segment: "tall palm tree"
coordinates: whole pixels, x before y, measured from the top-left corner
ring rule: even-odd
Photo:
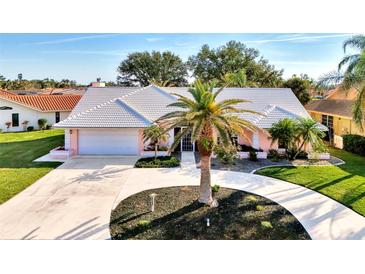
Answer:
[[[176,107],[181,109],[167,114],[157,120],[165,127],[167,131],[177,127],[182,127],[182,130],[176,135],[170,150],[173,150],[186,135],[191,134],[191,142],[197,142],[197,145],[201,161],[201,170],[200,183],[199,202],[207,204],[213,207],[218,205],[217,201],[212,198],[210,169],[211,167],[211,155],[219,137],[222,145],[227,146],[231,145],[231,133],[242,133],[245,128],[253,131],[257,129],[252,123],[237,116],[238,113],[249,113],[260,114],[253,111],[237,108],[237,104],[249,102],[241,99],[228,99],[217,102],[216,98],[225,88],[221,88],[214,92],[214,83],[203,83],[199,80],[188,90],[193,99],[177,94],[173,94],[178,98],[176,102],[169,105],[169,107]]]
[[[346,53],[347,48],[350,47],[358,51],[358,53],[345,56],[338,65],[338,70],[334,72],[331,72],[323,76],[319,79],[318,86],[327,87],[335,85],[339,85],[339,88],[345,91],[349,91],[351,89],[355,89],[357,92],[357,96],[353,106],[352,112],[354,121],[360,128],[362,130],[364,129],[365,113],[364,108],[365,110],[365,35],[356,35],[345,41],[343,45],[344,51]]]
[[[297,140],[300,144],[296,153],[294,157],[294,159],[298,156],[301,151],[306,144],[310,144],[314,150],[324,150],[325,146],[322,139],[325,135],[325,133],[318,127],[317,122],[310,118],[298,118],[296,133],[296,138]]]
[[[157,125],[152,125],[144,129],[143,134],[144,143],[149,141],[154,147],[155,153],[155,158],[157,158],[157,153],[159,144],[162,142],[167,142],[169,135],[162,128]]]

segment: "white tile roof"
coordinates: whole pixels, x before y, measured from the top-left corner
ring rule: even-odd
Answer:
[[[176,100],[175,96],[171,95],[171,93],[181,94],[190,97],[187,87],[175,88],[164,88],[153,86],[143,88],[88,88],[85,94],[67,119],[62,121],[54,126],[61,128],[96,127],[108,128],[111,127],[145,127],[163,115],[175,109],[165,107]],[[239,104],[237,107],[256,111],[265,114],[265,116],[259,116],[252,114],[240,114],[238,115],[254,123],[261,128],[270,128],[272,124],[284,118],[310,117],[305,109],[290,89],[282,88],[227,88],[218,96],[217,100],[230,99],[232,98],[248,100],[252,102]]]

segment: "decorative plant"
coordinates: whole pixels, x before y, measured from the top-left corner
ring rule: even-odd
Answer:
[[[191,134],[191,142],[197,142],[197,145],[201,161],[199,202],[207,204],[213,207],[218,206],[218,202],[212,197],[211,184],[211,156],[218,136],[222,145],[227,146],[232,145],[232,141],[229,132],[241,133],[245,128],[255,132],[256,128],[252,123],[237,116],[238,113],[252,113],[260,115],[256,112],[235,107],[238,104],[248,102],[247,100],[233,99],[224,100],[219,102],[215,99],[225,89],[220,87],[217,91],[213,91],[214,83],[203,83],[198,79],[189,90],[192,99],[178,94],[173,94],[178,98],[176,102],[168,106],[179,109],[165,115],[158,119],[166,128],[166,132],[177,127],[182,127],[182,130],[175,136],[175,140],[170,148],[170,151],[176,148],[184,137]]]
[[[47,124],[47,120],[43,118],[42,118],[38,120],[38,125],[40,130],[42,130],[46,128]]]
[[[29,121],[25,120],[22,122],[23,128],[23,129],[25,132],[29,123]]]
[[[159,143],[168,141],[169,136],[162,128],[157,125],[152,125],[143,130],[143,134],[144,142],[148,142],[148,141],[154,146],[155,154],[155,158],[157,158],[157,154]]]
[[[216,145],[214,149],[214,152],[217,157],[218,160],[225,164],[233,164],[238,157],[238,149],[237,147],[233,145],[225,146],[220,145]]]
[[[314,151],[318,151],[320,152],[325,151],[325,146],[322,139],[325,135],[325,134],[319,127],[317,123],[317,122],[310,118],[298,118],[297,128],[296,135],[296,139],[299,145],[299,146],[296,153],[293,158],[296,159],[299,154],[302,150],[305,145],[310,144],[312,147]]]
[[[6,128],[7,126],[7,131],[8,131],[12,124],[12,122],[8,121],[9,122],[5,122]]]
[[[255,151],[249,151],[249,160],[252,161],[258,161],[257,155]]]
[[[274,142],[278,142],[279,146],[282,145],[286,150],[290,148],[294,145],[298,125],[295,120],[289,119],[290,118],[285,118],[273,124],[271,128],[267,131],[270,133],[271,142],[271,146]]]

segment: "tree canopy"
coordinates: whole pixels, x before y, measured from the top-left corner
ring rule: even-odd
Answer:
[[[67,79],[62,79],[61,81],[57,81],[53,79],[46,78],[42,80],[37,79],[29,80],[24,79],[22,74],[20,73],[19,72],[17,79],[13,80],[7,79],[4,76],[0,75],[0,88],[2,89],[13,90],[29,90],[49,88],[68,88],[77,87],[78,85],[76,81]]]
[[[162,52],[154,51],[150,52],[144,51],[146,52],[135,52],[128,55],[126,59],[121,62],[118,68],[119,75],[117,79],[119,84],[123,86],[146,86],[152,83],[154,83],[165,86],[183,86],[188,84],[187,79],[188,74],[186,65],[179,56],[176,55],[169,51]]]
[[[260,87],[275,87],[280,85],[282,81],[282,70],[276,70],[274,66],[269,64],[268,60],[261,57],[259,51],[253,48],[249,48],[243,43],[235,41],[230,41],[223,46],[214,49],[207,45],[203,45],[198,54],[190,57],[187,63],[189,68],[192,72],[193,76],[204,81],[219,80],[228,73],[236,73],[243,69],[246,71],[247,82],[255,83]]]
[[[307,75],[303,75],[297,76],[298,75],[293,75],[292,77],[287,80],[283,82],[283,87],[290,88],[302,104],[304,105],[309,102],[311,97],[309,91],[310,87],[311,89],[312,82]]]

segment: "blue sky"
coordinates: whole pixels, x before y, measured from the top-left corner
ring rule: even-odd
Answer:
[[[231,40],[243,41],[247,46],[259,49],[261,54],[279,69],[284,69],[284,78],[289,77],[293,74],[306,73],[315,79],[322,74],[336,69],[337,64],[343,56],[342,43],[352,34],[325,34],[321,33],[309,34],[302,33],[298,34],[277,33],[261,34],[99,34],[82,33],[84,34],[0,34],[0,74],[11,79],[15,79],[18,73],[23,73],[24,79],[38,79],[51,78],[59,80],[63,78],[73,79],[80,83],[87,84],[99,77],[106,81],[116,80],[118,63],[126,57],[128,53],[136,51],[169,50],[181,56],[184,61],[191,55],[196,54],[203,44],[207,44],[212,47],[217,47]]]

